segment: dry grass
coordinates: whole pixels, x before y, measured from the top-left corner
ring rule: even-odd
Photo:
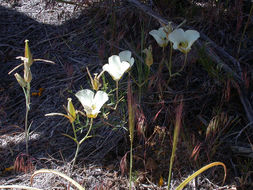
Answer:
[[[162,54],[161,50],[148,33],[151,29],[156,29],[161,25],[156,20],[136,8],[132,4],[122,3],[101,2],[86,6],[52,3],[36,6],[36,0],[30,2],[22,0],[16,2],[21,5],[11,9],[0,6],[0,24],[3,25],[0,37],[1,77],[0,94],[0,165],[3,170],[13,165],[17,156],[25,150],[23,130],[25,106],[21,89],[16,82],[14,77],[6,74],[19,62],[14,58],[23,54],[23,43],[25,39],[29,38],[31,50],[34,56],[54,61],[58,65],[42,64],[38,63],[32,67],[33,79],[32,92],[38,92],[40,87],[44,89],[41,96],[32,96],[30,118],[33,133],[30,140],[30,154],[35,160],[36,169],[49,168],[68,174],[70,167],[68,163],[72,159],[75,152],[75,144],[61,133],[70,133],[71,129],[66,120],[61,118],[45,118],[44,114],[54,112],[64,112],[62,105],[66,105],[68,97],[73,97],[73,93],[82,88],[89,87],[89,78],[86,72],[86,66],[93,73],[98,71],[110,55],[117,54],[124,49],[132,50],[136,62],[143,63],[144,55],[141,48],[145,48],[152,43],[154,59],[148,84],[142,90],[142,101],[136,108],[136,116],[137,127],[134,142],[133,177],[136,181],[135,185],[137,189],[158,189],[158,183],[161,178],[167,180],[173,137],[173,129],[176,117],[177,97],[183,96],[184,107],[182,117],[182,125],[173,170],[172,182],[176,185],[192,172],[213,161],[221,161],[225,163],[228,169],[228,185],[234,184],[246,189],[252,184],[252,147],[252,134],[249,127],[239,133],[248,123],[247,117],[241,104],[233,78],[225,73],[221,68],[217,68],[215,62],[208,58],[205,52],[205,48],[201,49],[194,48],[189,55],[187,66],[180,76],[175,77],[167,84],[168,72],[166,67],[157,73]],[[115,127],[121,121],[120,113],[126,113],[126,109],[123,105],[119,113],[112,113],[109,120],[98,119],[95,124],[97,128],[92,132],[97,136],[87,140],[81,148],[77,162],[77,166],[73,173],[72,177],[88,189],[124,189],[128,187],[127,177],[120,177],[119,165],[121,159],[129,149],[128,134],[124,129]],[[165,17],[171,18],[176,24],[187,18],[187,25],[204,33],[235,57],[238,44],[249,10],[246,4],[230,4],[221,6],[223,1],[217,7],[203,6],[187,2],[181,5],[169,4],[165,7],[159,3],[154,5],[153,10]],[[247,90],[247,96],[252,103],[252,50],[253,42],[250,38],[252,26],[251,20],[240,53],[239,60],[244,73]],[[195,182],[203,189],[217,188],[221,183],[223,173],[220,169],[207,172]],[[0,173],[1,178],[0,184],[18,184],[29,185],[30,174],[16,173],[12,171]],[[36,177],[34,185],[39,188],[49,189],[53,187],[65,188],[69,185],[55,176]],[[181,66],[184,57],[174,50],[173,65],[173,70],[178,70]],[[124,78],[120,87],[120,93],[126,93],[127,84]],[[144,35],[144,44],[141,44],[141,31]],[[133,87],[133,92],[137,94],[137,87]],[[75,108],[81,109],[80,105],[76,103]],[[15,9],[27,14],[18,13]],[[2,5],[9,5],[4,1]],[[241,151],[247,149],[249,153]],[[138,75],[134,70],[133,75]],[[161,3],[167,1],[155,1]]]

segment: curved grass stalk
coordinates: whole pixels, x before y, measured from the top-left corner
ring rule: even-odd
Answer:
[[[65,179],[75,186],[77,189],[81,190],[85,190],[85,188],[81,186],[81,185],[71,178],[64,174],[60,172],[54,170],[46,169],[43,169],[39,170],[35,172],[34,173],[31,177],[31,186],[33,182],[33,178],[37,175],[43,173],[52,173],[61,177]]]
[[[173,140],[172,154],[171,154],[169,170],[168,185],[168,190],[169,190],[170,186],[172,170],[174,160],[176,152],[176,151],[178,140],[181,124],[181,120],[183,107],[183,103],[181,99],[181,102],[177,109],[176,114],[176,120],[174,133]]]
[[[0,186],[0,189],[19,189],[34,190],[44,190],[42,189],[31,187],[19,185],[2,185],[4,186]]]
[[[129,115],[128,118],[129,126],[130,148],[130,161],[129,178],[129,190],[133,189],[132,188],[132,167],[133,153],[133,148],[134,132],[134,108],[133,97],[131,88],[130,81],[128,81],[128,90],[127,94],[128,106],[128,111]]]
[[[208,169],[212,167],[220,165],[223,166],[225,174],[224,172],[224,174],[223,185],[224,183],[226,178],[226,174],[227,172],[225,164],[224,164],[221,162],[214,162],[212,163],[207,165],[198,170],[198,171],[194,173],[182,182],[176,189],[177,190],[182,190],[189,182],[200,174],[202,173]]]
[[[34,187],[30,187],[21,185],[0,185],[0,189],[20,189],[35,190],[42,190],[44,189],[39,189]]]

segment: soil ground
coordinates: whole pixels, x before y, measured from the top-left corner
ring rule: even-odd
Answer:
[[[21,62],[15,58],[24,54],[24,41],[29,38],[29,44],[34,58],[40,58],[53,61],[57,64],[37,62],[32,65],[32,84],[31,111],[29,117],[32,132],[29,143],[32,167],[36,170],[44,168],[53,169],[69,175],[87,189],[128,189],[128,175],[122,171],[122,161],[129,150],[128,132],[119,113],[112,113],[113,120],[102,118],[98,119],[95,124],[96,128],[91,132],[93,136],[82,145],[74,172],[70,171],[70,164],[75,152],[75,143],[61,134],[73,134],[67,119],[62,117],[44,117],[45,114],[54,112],[63,113],[68,97],[72,98],[77,109],[82,109],[73,94],[82,88],[91,88],[86,70],[88,66],[91,73],[99,72],[109,56],[125,49],[131,50],[136,60],[143,63],[141,31],[144,35],[145,45],[153,44],[154,65],[153,74],[158,67],[162,53],[148,33],[151,29],[156,29],[160,26],[159,22],[130,3],[92,2],[82,5],[36,0],[2,0],[0,4],[0,62],[1,66],[0,75],[1,79],[0,88],[0,185],[30,185],[31,174],[13,170],[14,163],[22,158],[26,159],[24,137],[24,126],[25,105],[23,91],[12,74],[7,73]],[[221,68],[210,66],[209,62],[215,64],[205,53],[205,46],[202,50],[194,47],[188,61],[189,65],[179,78],[173,78],[169,85],[164,85],[168,73],[165,67],[159,74],[153,75],[136,113],[137,121],[136,130],[140,132],[139,126],[142,117],[146,130],[144,136],[138,136],[136,131],[136,140],[134,151],[134,188],[139,189],[166,189],[169,158],[171,152],[173,133],[178,97],[184,96],[184,120],[174,168],[172,184],[174,188],[185,178],[201,167],[214,161],[222,161],[227,165],[228,171],[226,185],[221,185],[223,174],[222,168],[209,171],[189,184],[188,189],[248,189],[253,188],[252,134],[250,128],[245,128],[249,122],[235,84]],[[192,15],[187,21],[187,25],[204,33],[227,52],[235,57],[240,37],[247,19],[250,4],[227,6],[232,13],[228,12],[218,13],[211,9],[205,9],[205,4],[199,1],[187,10],[188,5],[182,4],[182,9],[172,10],[166,9],[166,1],[155,1],[155,4],[150,4],[151,0],[147,5],[163,17],[172,18],[175,23],[180,24],[186,15]],[[252,17],[240,50],[240,61],[246,87],[246,97],[252,105],[253,100],[252,89],[252,54],[253,42],[252,37]],[[33,187],[45,189],[73,189],[66,181],[51,174],[35,176]],[[208,138],[206,131],[212,122],[219,122],[218,128]],[[180,68],[178,64],[183,61],[183,56],[175,51],[175,71]],[[122,79],[121,92],[127,88],[127,79]],[[194,155],[192,150],[199,145],[198,153]],[[228,61],[224,60],[231,68],[235,69]],[[165,182],[158,186],[162,178]],[[38,95],[39,89],[43,89],[42,93]],[[226,10],[223,6],[217,10]],[[22,73],[22,68],[16,71]],[[115,124],[120,122],[121,126]],[[119,112],[124,111],[124,107]]]

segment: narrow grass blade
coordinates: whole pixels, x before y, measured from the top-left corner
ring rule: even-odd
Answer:
[[[174,160],[176,152],[176,151],[178,140],[181,124],[181,120],[183,108],[183,105],[182,98],[180,104],[177,108],[176,113],[176,120],[174,134],[173,139],[173,143],[172,152],[170,160],[169,174],[168,181],[168,190],[169,190],[170,186],[172,170]]]
[[[176,189],[177,190],[181,190],[193,179],[203,172],[212,167],[220,165],[223,166],[225,174],[224,173],[223,185],[224,183],[226,178],[227,170],[225,164],[224,164],[221,162],[214,162],[212,163],[207,165],[203,167],[196,172],[194,173],[181,183]]]
[[[134,131],[134,123],[135,125],[134,119],[135,121],[134,114],[134,106],[133,95],[131,87],[130,79],[128,79],[127,99],[128,105],[128,120],[129,124],[130,142],[130,161],[129,178],[129,190],[133,189],[132,188],[132,167],[133,153],[133,149]]]
[[[39,170],[35,172],[34,173],[31,177],[31,184],[33,183],[33,179],[35,175],[42,173],[52,173],[57,175],[65,179],[71,183],[77,188],[80,190],[85,190],[85,188],[83,187],[71,178],[64,174],[60,172],[53,170],[46,169],[43,169]]]
[[[130,141],[132,143],[133,143],[134,133],[134,107],[133,98],[131,86],[130,81],[128,81],[128,88],[127,95],[128,107],[128,111],[129,117],[128,115],[129,125]]]

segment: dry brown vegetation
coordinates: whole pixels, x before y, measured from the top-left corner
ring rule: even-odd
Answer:
[[[127,125],[127,107],[125,102],[117,111],[110,113],[108,121],[102,117],[96,119],[92,133],[94,137],[87,140],[82,146],[74,171],[70,172],[70,162],[75,152],[75,144],[61,133],[71,134],[71,127],[65,118],[57,117],[44,117],[46,113],[57,112],[61,113],[65,112],[62,106],[67,104],[67,97],[75,99],[74,94],[81,88],[90,88],[89,78],[86,71],[87,66],[93,74],[100,71],[101,66],[107,62],[108,57],[126,49],[132,51],[135,61],[144,65],[144,55],[141,51],[152,43],[154,60],[148,82],[140,91],[133,81],[133,91],[136,103],[136,123],[134,144],[133,161],[134,187],[138,189],[166,189],[171,151],[176,114],[176,107],[183,101],[182,123],[173,171],[173,180],[174,188],[186,177],[206,164],[216,161],[225,163],[228,170],[226,184],[222,187],[223,171],[220,167],[209,170],[189,185],[188,190],[196,187],[200,189],[253,189],[253,103],[253,75],[252,71],[253,53],[253,17],[248,17],[252,3],[241,0],[228,1],[224,0],[193,1],[167,0],[145,1],[103,1],[95,2],[83,0],[64,1],[14,0],[10,1],[4,0],[0,2],[0,78],[0,185],[23,184],[29,185],[30,172],[24,173],[25,170],[37,170],[43,168],[55,169],[69,175],[87,189],[128,189],[129,143]],[[186,20],[182,28],[199,30],[201,38],[193,47],[189,55],[186,67],[181,74],[168,81],[169,76],[166,66],[161,67],[160,62],[164,54],[168,57],[169,51],[163,52],[148,32],[158,27],[167,20],[172,21],[175,26]],[[8,75],[9,71],[20,62],[14,58],[24,54],[24,39],[29,39],[33,57],[53,60],[57,64],[35,63],[32,69],[33,76],[30,118],[32,132],[29,143],[30,156],[25,155],[24,130],[24,115],[25,105],[22,90],[12,75]],[[34,178],[34,187],[46,189],[70,189],[69,183],[52,175],[45,175]],[[178,71],[184,58],[180,52],[173,51],[173,70]],[[123,77],[120,87],[120,93],[126,97],[127,77]],[[139,78],[135,66],[132,70],[133,77]],[[77,101],[73,101],[77,109],[82,110],[81,106]],[[16,161],[19,172],[12,169]],[[108,84],[114,86],[109,79]],[[40,88],[44,90],[39,95]]]

